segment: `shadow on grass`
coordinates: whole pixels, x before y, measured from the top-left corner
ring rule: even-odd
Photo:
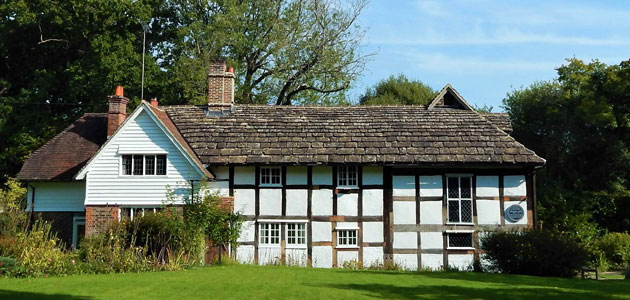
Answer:
[[[317,287],[349,290],[353,290],[367,297],[383,299],[499,299],[503,300],[508,299],[561,299],[563,300],[570,299],[574,300],[579,299],[624,299],[621,297],[617,297],[601,291],[581,291],[577,292],[548,287],[538,287],[524,288],[516,286],[512,288],[501,288],[485,287],[480,284],[479,287],[470,287],[439,285],[428,285],[412,287],[383,284],[335,284],[313,285]]]
[[[6,290],[0,290],[0,299],[15,299],[26,300],[33,299],[54,300],[58,299],[67,300],[87,300],[92,299],[91,297],[81,296],[77,296],[65,294],[49,294],[29,292],[16,291]]]

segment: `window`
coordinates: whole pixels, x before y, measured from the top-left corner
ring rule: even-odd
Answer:
[[[447,198],[448,220],[449,223],[473,223],[472,188],[472,177],[468,176],[458,176],[456,177],[447,177]]]
[[[122,155],[122,175],[166,175],[166,155]]]
[[[85,217],[81,216],[74,216],[73,219],[73,229],[72,242],[72,246],[75,250],[76,249],[78,248],[82,239],[84,238],[85,234]]]
[[[337,169],[337,183],[338,187],[358,187],[358,172],[356,166],[339,166]]]
[[[341,248],[346,247],[356,247],[358,246],[357,239],[357,230],[355,229],[339,229],[341,230],[337,230],[338,241],[337,246]]]
[[[287,226],[287,245],[292,246],[306,246],[306,223],[288,223]]]
[[[123,207],[119,208],[119,221],[122,220],[127,219],[132,220],[136,217],[141,216],[147,215],[145,214],[155,213],[161,210],[161,208],[141,207]]]
[[[260,223],[259,226],[260,230],[259,231],[259,237],[260,239],[259,243],[262,245],[280,245],[280,223]]]
[[[452,233],[447,233],[448,241],[448,248],[451,249],[468,249],[473,248],[473,243],[472,232],[454,232]]]
[[[279,167],[261,167],[260,172],[260,184],[263,185],[280,185],[281,183],[281,168]]]

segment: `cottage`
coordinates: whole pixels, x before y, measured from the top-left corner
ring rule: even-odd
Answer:
[[[329,268],[351,260],[371,265],[389,258],[407,269],[454,267],[467,268],[479,254],[478,248],[479,234],[498,228],[530,228],[536,218],[535,171],[546,162],[510,136],[511,127],[506,114],[483,114],[475,112],[450,85],[445,86],[429,106],[316,107],[234,105],[234,74],[224,63],[212,64],[209,76],[208,106],[158,106],[157,101],[144,102],[128,116],[122,88],[109,98],[109,112],[105,114],[85,114],[29,157],[18,176],[28,184],[28,209],[53,222],[62,238],[75,247],[83,235],[101,232],[110,222],[160,208],[166,200],[167,189],[186,183],[209,179],[208,192],[218,193],[245,217],[239,244],[234,254],[239,261],[261,264],[273,263],[279,260],[289,264]]]

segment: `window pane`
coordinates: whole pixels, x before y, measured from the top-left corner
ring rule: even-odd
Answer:
[[[142,175],[143,173],[143,155],[134,155],[133,158],[133,175]]]
[[[449,247],[467,247],[471,248],[473,247],[472,238],[472,233],[449,233],[448,237]]]
[[[156,166],[156,175],[166,175],[166,155],[157,155]]]
[[[459,198],[459,183],[458,177],[448,177],[448,197],[451,198]]]
[[[452,201],[448,201],[448,221],[451,222],[460,222],[459,213],[459,201],[454,200]]]
[[[261,168],[261,184],[269,184],[270,182],[270,176],[269,171],[271,171],[267,168]]]
[[[155,173],[155,155],[146,155],[145,158],[145,175],[154,175]]]
[[[461,222],[472,222],[473,209],[472,208],[472,200],[461,200]]]
[[[123,175],[131,175],[132,173],[132,156],[130,155],[123,155],[122,160],[123,171]]]
[[[472,178],[470,177],[461,177],[460,180],[460,184],[461,198],[471,198],[471,182]]]

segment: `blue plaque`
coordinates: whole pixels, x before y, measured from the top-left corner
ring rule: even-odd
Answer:
[[[523,208],[518,204],[514,204],[510,206],[505,210],[505,219],[511,223],[515,223],[522,219],[523,218],[525,213]]]

